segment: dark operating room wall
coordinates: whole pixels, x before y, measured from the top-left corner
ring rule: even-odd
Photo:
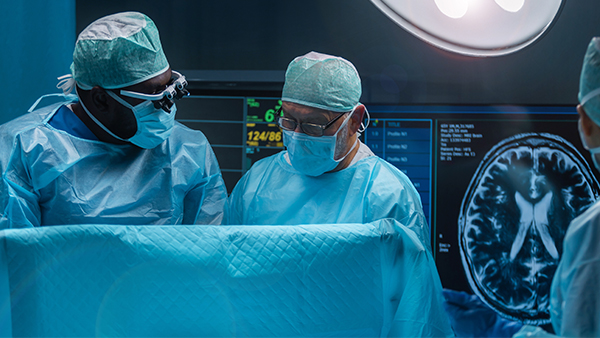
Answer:
[[[555,24],[538,42],[512,55],[482,59],[456,55],[435,48],[418,39],[393,23],[368,0],[236,1],[190,0],[109,0],[94,2],[78,0],[76,8],[77,33],[97,17],[120,11],[135,10],[144,12],[155,20],[160,30],[165,50],[173,68],[189,70],[284,70],[292,58],[312,50],[343,56],[354,63],[362,76],[364,84],[363,103],[401,104],[424,103],[455,104],[535,104],[562,105],[575,104],[578,87],[578,77],[584,51],[591,37],[600,34],[600,0],[567,0]]]
[[[26,1],[0,1],[0,78],[4,86],[0,94],[0,100],[3,104],[0,113],[0,125],[24,114],[41,95],[58,92],[56,85],[58,81],[57,77],[69,73],[69,69],[72,59],[73,46],[75,42],[75,0],[57,0],[53,1],[39,0],[30,0]]]

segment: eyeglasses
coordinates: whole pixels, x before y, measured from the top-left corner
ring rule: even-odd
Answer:
[[[155,94],[148,94],[124,90],[120,90],[121,95],[133,98],[152,101],[156,109],[162,109],[168,113],[170,113],[170,109],[174,103],[174,100],[178,100],[190,94],[186,89],[188,83],[185,76],[176,71],[172,71],[172,76],[170,81],[166,88],[162,92]]]
[[[332,125],[339,119],[347,113],[347,112],[342,113],[335,118],[324,125],[315,124],[311,123],[299,123],[292,119],[282,117],[280,112],[276,114],[277,118],[277,122],[280,128],[290,131],[294,131],[297,127],[299,125],[302,132],[310,136],[320,137],[324,135],[324,131]]]

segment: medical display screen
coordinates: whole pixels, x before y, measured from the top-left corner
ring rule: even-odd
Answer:
[[[189,96],[177,102],[178,109],[176,119],[188,127],[202,131],[209,141],[218,160],[227,189],[230,193],[237,182],[242,176],[256,161],[275,154],[283,149],[282,133],[276,123],[275,114],[280,112],[281,100],[276,98],[246,97],[205,96]]]
[[[260,100],[253,98],[247,98],[246,134],[246,146],[251,147],[283,148],[283,144],[282,133],[276,123],[276,114],[280,114],[281,100],[271,99],[273,100],[265,99]]]
[[[382,118],[374,117],[364,134],[364,140],[374,153],[398,168],[410,178],[420,195],[425,215],[429,223],[431,223],[431,207],[432,161],[431,157],[432,151],[432,137],[433,129],[431,120],[416,119]]]
[[[568,223],[596,200],[599,190],[589,153],[582,147],[577,128],[577,114],[574,107],[453,106],[368,106],[371,116],[371,124],[364,134],[364,142],[377,154],[405,173],[411,180],[421,196],[424,210],[430,225],[434,255],[442,283],[445,288],[473,293],[504,317],[534,324],[549,323],[549,294],[551,281],[562,253],[562,243]]]

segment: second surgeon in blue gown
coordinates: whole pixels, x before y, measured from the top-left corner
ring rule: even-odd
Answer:
[[[73,56],[72,77],[64,80],[64,89],[67,94],[75,87],[77,95],[65,95],[62,103],[37,108],[37,102],[29,113],[0,127],[0,167],[2,174],[0,185],[0,229],[50,225],[81,224],[221,224],[227,194],[217,161],[206,138],[201,132],[189,129],[175,121],[176,105],[165,93],[178,90],[177,95],[184,93],[183,76],[171,70],[163,51],[156,26],[153,21],[142,13],[127,12],[107,16],[95,21],[82,31],[77,40]]]
[[[563,241],[563,253],[552,281],[550,296],[550,312],[553,331],[560,337],[600,337],[600,290],[598,286],[600,279],[600,200],[594,204],[570,223]],[[577,110],[579,114],[578,129],[582,144],[589,152],[596,170],[600,172],[600,37],[594,37],[590,42],[584,57],[580,78]],[[526,326],[513,337],[517,338],[526,337],[556,337],[538,327]]]
[[[313,52],[295,59],[288,65],[282,96],[282,114],[278,118],[287,150],[257,162],[240,180],[231,194],[226,215],[228,224],[259,225],[279,225],[345,223],[366,223],[385,218],[393,218],[413,231],[429,251],[429,229],[423,211],[419,195],[407,176],[384,160],[374,155],[369,148],[358,139],[359,132],[364,130],[361,125],[366,109],[359,101],[361,94],[361,82],[358,72],[350,62],[340,57]]]

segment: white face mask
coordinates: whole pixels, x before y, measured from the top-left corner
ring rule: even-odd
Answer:
[[[164,110],[155,108],[152,101],[145,101],[135,106],[133,106],[108,89],[107,94],[124,106],[132,110],[134,114],[137,124],[137,130],[134,136],[128,139],[124,139],[116,135],[106,127],[92,115],[81,101],[83,108],[92,120],[105,131],[113,137],[122,141],[126,141],[145,149],[151,149],[156,147],[169,137],[173,129],[176,111],[175,103],[171,108],[171,113],[166,113]]]
[[[348,123],[356,108],[356,106],[339,128],[334,135],[317,137],[307,135],[303,133],[298,133],[293,131],[283,130],[283,138],[284,144],[287,148],[289,158],[294,169],[307,176],[319,176],[336,168],[338,164],[346,158],[358,144],[358,138],[350,150],[340,158],[336,160],[336,148],[344,146],[346,142]],[[338,139],[341,132],[343,134]]]

